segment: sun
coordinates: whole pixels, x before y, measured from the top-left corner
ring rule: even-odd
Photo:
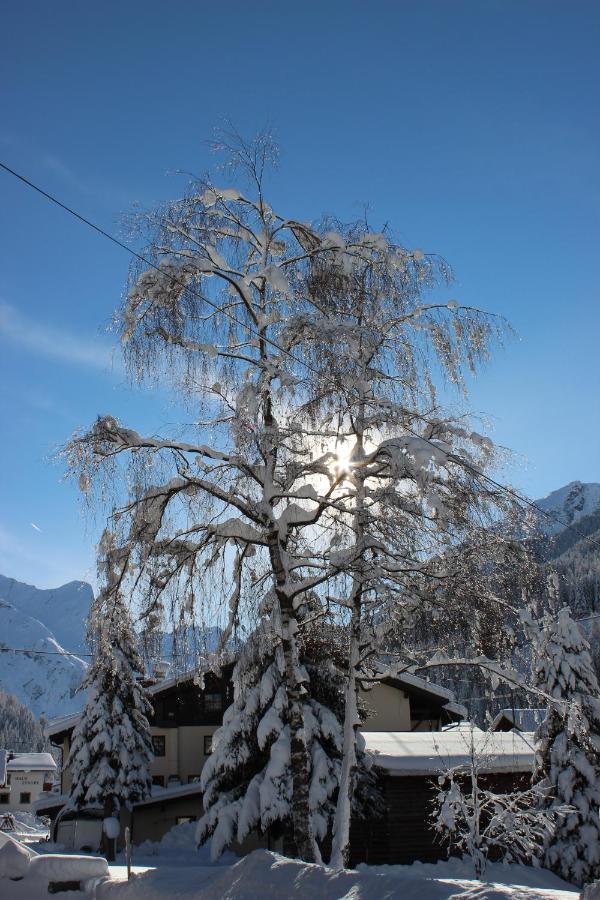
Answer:
[[[338,476],[350,474],[352,470],[353,466],[351,459],[352,453],[352,447],[348,444],[340,444],[336,447],[335,454],[334,467],[335,471]]]

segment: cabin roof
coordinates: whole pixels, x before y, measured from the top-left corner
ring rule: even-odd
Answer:
[[[534,732],[546,717],[547,711],[545,708],[507,708],[500,711],[494,719],[491,725],[491,731],[497,731],[508,730],[515,728],[523,732]]]
[[[535,749],[532,734],[509,732],[484,732],[478,729],[468,730],[460,728],[439,732],[361,732],[365,741],[366,749],[373,754],[375,764],[395,776],[432,776],[450,768],[468,769],[471,757],[471,739],[477,756],[481,773],[510,772],[530,772],[533,766]]]
[[[465,707],[455,701],[454,693],[448,689],[408,672],[404,672],[391,676],[385,676],[381,679],[383,683],[400,690],[414,697],[438,704],[452,718],[461,719],[467,717],[467,711]],[[198,669],[171,676],[149,686],[148,690],[151,696],[157,696],[170,691],[178,687],[189,687],[198,676]],[[55,719],[48,723],[46,727],[46,733],[56,741],[59,741],[74,728],[80,717],[80,713],[77,713]],[[222,670],[229,675],[231,663]],[[203,672],[205,677],[212,673]]]
[[[4,750],[0,750],[0,784],[4,784],[7,772],[22,771],[53,771],[57,769],[57,765],[51,754],[46,752],[14,753]]]

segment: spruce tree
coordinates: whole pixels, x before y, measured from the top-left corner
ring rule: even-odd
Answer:
[[[548,803],[551,808],[567,805],[573,809],[567,813],[557,813],[557,827],[546,849],[545,864],[567,880],[582,885],[600,876],[600,690],[590,654],[590,646],[571,616],[569,608],[563,607],[557,617],[547,620],[540,637],[537,652],[537,685],[556,702],[550,704],[546,718],[537,731],[537,771],[545,777],[549,791]]]
[[[137,677],[144,670],[128,610],[115,584],[113,576],[111,536],[105,532],[102,542],[104,552],[102,566],[106,574],[106,585],[92,605],[88,627],[88,638],[92,651],[92,661],[82,686],[87,692],[87,700],[80,719],[74,730],[68,764],[71,768],[73,779],[67,806],[74,809],[102,805],[105,818],[118,817],[121,806],[131,808],[132,804],[150,796],[151,782],[149,769],[153,752],[148,719],[151,708],[147,693]],[[107,835],[104,848],[112,855]]]
[[[211,853],[214,860],[235,841],[241,842],[253,829],[263,833],[270,829],[277,836],[283,836],[284,852],[295,856],[296,850],[293,844],[293,794],[291,790],[292,765],[283,655],[274,630],[267,625],[257,629],[240,655],[233,672],[234,702],[225,713],[222,727],[213,735],[213,751],[202,772],[201,780],[205,812],[198,824],[197,839],[200,845],[212,835]],[[309,799],[311,829],[318,843],[317,850],[320,855],[323,843],[331,833],[335,812],[343,749],[344,675],[332,657],[332,649],[314,629],[306,629],[301,644],[301,672],[305,689],[303,707],[305,738],[310,760],[310,780]],[[384,808],[376,777],[363,750],[359,747],[354,811],[360,816],[367,812],[376,819]]]

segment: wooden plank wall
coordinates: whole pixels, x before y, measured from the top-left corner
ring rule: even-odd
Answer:
[[[372,865],[397,864],[409,864],[415,861],[432,862],[447,858],[448,852],[445,846],[440,844],[429,825],[432,809],[432,803],[437,785],[433,777],[392,777],[388,775],[383,780],[383,792],[388,809],[387,816],[379,821],[353,821],[351,831],[351,866],[363,861]],[[482,779],[482,786],[500,792],[507,792],[526,787],[529,777],[515,773],[498,773]]]

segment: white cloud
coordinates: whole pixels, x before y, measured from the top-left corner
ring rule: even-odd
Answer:
[[[12,343],[32,352],[67,363],[103,371],[121,372],[121,360],[117,353],[113,357],[113,351],[109,344],[99,339],[93,340],[35,320],[25,316],[10,304],[0,301],[0,335]]]

